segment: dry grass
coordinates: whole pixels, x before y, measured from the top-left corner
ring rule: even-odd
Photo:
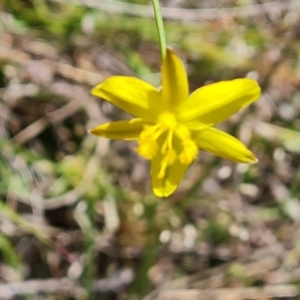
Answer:
[[[299,299],[300,260],[300,206],[299,202],[300,182],[299,164],[300,160],[300,82],[299,31],[300,25],[298,1],[259,1],[244,1],[250,8],[238,7],[237,1],[201,1],[174,1],[165,1],[166,12],[195,14],[196,18],[187,23],[172,16],[166,23],[169,40],[186,64],[192,90],[208,82],[247,76],[256,78],[264,90],[262,98],[248,109],[232,117],[222,128],[241,139],[260,158],[257,165],[237,165],[202,152],[189,170],[178,191],[169,199],[156,199],[150,191],[149,166],[134,151],[134,144],[100,139],[88,135],[87,130],[97,124],[127,116],[115,108],[89,95],[91,87],[111,75],[118,74],[137,76],[159,85],[160,57],[153,18],[135,16],[135,8],[148,13],[147,3],[140,1],[123,6],[118,2],[99,1],[97,9],[86,0],[74,5],[61,1],[6,1],[3,5],[0,38],[0,201],[0,281],[0,299],[102,299],[218,299],[222,300],[259,299]],[[202,18],[206,8],[217,14]],[[132,7],[132,12],[124,13],[123,7]]]

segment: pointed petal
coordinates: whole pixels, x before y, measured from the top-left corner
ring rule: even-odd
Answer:
[[[148,125],[150,124],[141,119],[134,119],[122,121],[119,121],[102,124],[88,131],[92,134],[102,137],[113,139],[134,140],[138,139],[139,135],[143,129],[144,125]]]
[[[177,107],[182,103],[186,101],[189,93],[189,89],[187,77],[182,61],[179,58],[171,49],[167,49],[166,57],[163,62],[162,69],[162,91],[164,106],[164,110],[176,111]]]
[[[260,95],[260,87],[256,81],[249,79],[234,79],[236,80],[218,82],[200,88],[193,92],[183,106],[178,109],[178,119],[185,123],[190,123],[195,125],[199,124],[203,124],[211,126],[220,122],[226,119],[239,110],[247,106],[258,99]]]
[[[162,158],[161,154],[157,154],[151,162],[151,171],[152,183],[152,187],[154,194],[158,197],[167,197],[171,195],[176,189],[178,185],[182,179],[189,165],[181,164],[178,159],[171,165],[167,166],[165,177],[161,179],[157,177],[160,171]]]
[[[154,87],[148,83],[135,77],[123,76],[112,76],[95,87],[92,91],[93,95],[104,99],[112,103],[121,109],[134,116],[150,120],[155,120],[157,116],[162,110],[162,106],[161,93]]]
[[[216,155],[226,159],[241,163],[254,163],[258,161],[251,151],[246,148],[246,146],[237,139],[230,135],[224,132],[214,128],[208,128],[193,134],[195,134],[195,142],[198,144],[199,148]]]

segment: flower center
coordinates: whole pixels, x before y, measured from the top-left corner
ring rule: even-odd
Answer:
[[[160,114],[155,125],[149,126],[150,125],[145,126],[139,137],[138,142],[139,144],[136,150],[140,155],[146,159],[151,160],[157,155],[161,156],[160,160],[161,162],[160,170],[157,176],[161,179],[165,177],[166,170],[168,166],[173,164],[179,158],[180,163],[188,165],[195,159],[198,153],[198,146],[192,139],[190,131],[187,127],[177,122],[176,117],[172,112],[165,112]]]

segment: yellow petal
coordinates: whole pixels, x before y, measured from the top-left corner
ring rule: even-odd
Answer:
[[[158,152],[151,162],[151,167],[152,187],[154,194],[158,197],[167,197],[171,195],[175,190],[182,179],[186,171],[190,164],[182,164],[177,156],[172,164],[168,165],[164,168],[162,168],[166,153],[162,154],[162,151],[158,151]],[[180,150],[180,142],[176,140],[173,144],[174,150],[169,148],[169,152],[171,150],[178,154]],[[162,138],[158,140],[161,150],[164,139]]]
[[[178,118],[181,122],[193,124],[195,126],[203,125],[203,124],[211,126],[226,119],[239,110],[247,106],[258,99],[260,96],[260,87],[256,81],[249,79],[234,79],[236,80],[218,82],[199,88],[190,95],[188,99],[178,110]]]
[[[151,162],[152,187],[154,194],[158,197],[167,197],[171,195],[176,189],[179,183],[182,179],[189,165],[181,164],[177,158],[173,165],[168,166],[166,170],[166,174],[164,178],[158,178],[160,167],[160,161],[156,156]]]
[[[188,82],[186,72],[182,62],[179,58],[171,49],[167,49],[166,57],[163,62],[162,69],[162,91],[164,107],[165,110],[176,111],[177,107],[182,103],[184,103],[187,99],[189,92]]]
[[[149,125],[150,124],[144,121],[145,120],[135,118],[130,120],[112,122],[108,123],[102,124],[88,131],[92,134],[102,137],[113,139],[134,140],[138,139],[139,136],[145,125]]]
[[[214,128],[208,128],[203,130],[196,133],[194,137],[196,142],[200,148],[204,150],[226,159],[241,163],[254,163],[258,161],[251,151],[247,149],[245,145],[238,140],[232,136],[224,132]]]
[[[161,93],[154,87],[148,83],[135,77],[123,76],[112,76],[95,87],[92,91],[92,95],[105,99],[133,116],[150,120],[155,120],[158,114],[162,113],[162,106]]]

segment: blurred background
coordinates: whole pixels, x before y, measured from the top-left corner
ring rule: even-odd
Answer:
[[[176,193],[168,199],[157,199],[152,195],[148,164],[134,152],[135,143],[102,139],[88,134],[87,130],[98,124],[127,117],[120,110],[90,95],[91,88],[109,76],[117,74],[137,76],[155,85],[160,86],[160,57],[157,33],[150,0],[122,1],[106,0],[5,0],[1,2],[0,47],[0,299],[118,299],[174,300],[197,299],[237,300],[242,299],[300,299],[300,169],[300,0],[166,0],[162,3],[168,42],[185,63],[189,78],[191,91],[206,83],[248,76],[257,80],[263,89],[262,99],[220,125],[222,129],[243,141],[260,160],[256,165],[238,165],[201,151],[198,159],[190,168]]]

